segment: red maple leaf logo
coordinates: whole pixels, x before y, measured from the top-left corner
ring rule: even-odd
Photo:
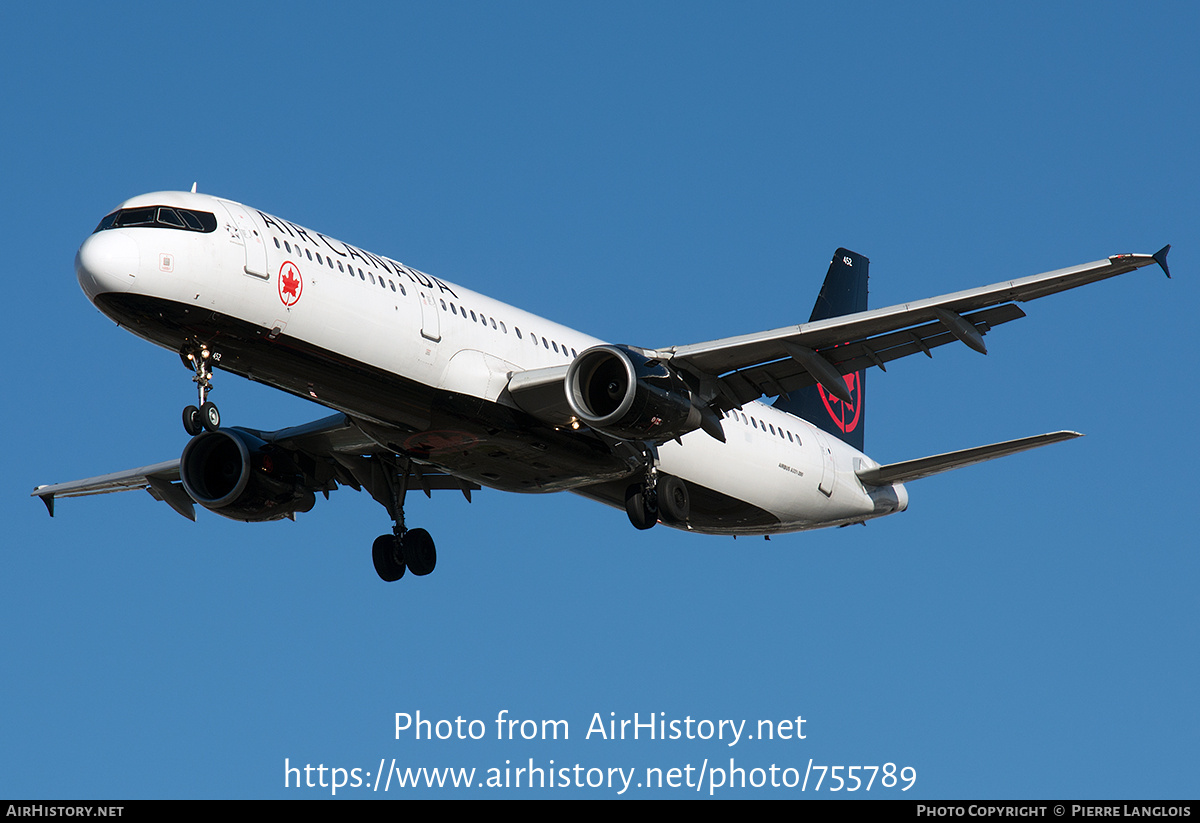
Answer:
[[[299,270],[293,262],[287,261],[280,268],[278,287],[279,296],[284,305],[289,307],[297,303],[300,298],[303,288],[303,282]]]

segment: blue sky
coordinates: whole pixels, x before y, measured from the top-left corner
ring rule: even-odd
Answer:
[[[331,789],[284,788],[284,763],[377,771],[381,760],[406,767],[553,768],[746,768],[897,764],[917,770],[911,791],[873,787],[869,796],[940,798],[1197,796],[1196,430],[1197,158],[1200,13],[1190,4],[922,4],[554,4],[207,5],[195,8],[71,3],[0,8],[4,244],[10,309],[2,330],[4,593],[0,601],[0,795],[39,797],[327,797]],[[909,512],[854,528],[753,540],[633,531],[623,514],[570,495],[411,498],[407,520],[435,535],[440,562],[433,576],[386,586],[374,576],[368,549],[388,518],[366,495],[343,489],[294,522],[241,525],[202,511],[194,525],[142,493],[61,502],[51,521],[31,487],[173,458],[186,443],[178,412],[194,395],[177,357],[122,332],[87,303],[71,271],[73,251],[114,204],[143,191],[202,190],[244,202],[613,341],[662,347],[804,321],[834,248],[845,245],[872,258],[871,304],[879,307],[1173,242],[1171,281],[1154,268],[1024,306],[1029,316],[988,336],[989,356],[951,346],[872,375],[866,450],[882,463],[1067,427],[1087,438],[911,484]],[[805,721],[805,740],[585,740],[592,717],[632,717]],[[221,374],[215,392],[226,423],[269,429],[322,417],[321,407]],[[394,714],[420,711],[423,718],[484,721],[483,741],[395,739]],[[567,720],[568,741],[495,740],[498,712],[511,718]],[[613,797],[609,788],[429,790],[429,796]],[[715,791],[715,796],[813,796],[771,787]],[[633,787],[624,796],[695,797],[695,789]],[[402,797],[346,787],[337,797]]]

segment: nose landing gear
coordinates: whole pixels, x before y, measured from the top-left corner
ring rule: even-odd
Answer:
[[[183,411],[182,418],[185,430],[191,436],[196,436],[205,430],[213,432],[220,428],[220,414],[216,405],[207,399],[207,395],[212,389],[212,370],[210,361],[214,357],[206,345],[195,346],[189,345],[180,350],[180,355],[185,365],[194,371],[193,381],[197,386],[199,406],[188,405]]]

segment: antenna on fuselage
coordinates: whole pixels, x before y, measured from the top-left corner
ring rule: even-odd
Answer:
[[[191,193],[196,193],[197,191],[197,182],[193,182],[193,184],[191,188]]]

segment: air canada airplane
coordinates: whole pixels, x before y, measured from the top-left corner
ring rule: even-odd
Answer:
[[[1026,316],[1017,304],[1156,264],[1169,276],[1166,246],[1154,255],[1130,254],[881,309],[867,309],[867,257],[837,249],[808,323],[712,341],[655,348],[611,344],[254,208],[194,191],[188,192],[158,192],[129,199],[103,218],[76,254],[75,272],[86,295],[100,311],[137,336],[177,353],[196,383],[197,403],[182,410],[189,440],[178,459],[33,490],[54,516],[54,499],[142,488],[194,521],[195,504],[242,522],[292,518],[341,485],[365,490],[387,510],[394,527],[372,544],[373,566],[385,582],[433,571],[437,553],[428,531],[404,523],[406,492],[497,490],[534,493],[572,491],[625,511],[634,528],[666,525],[709,535],[764,535],[859,523],[907,509],[907,481],[1079,436],[1065,430],[882,466],[863,453],[867,369],[958,341],[986,355],[983,337],[995,326]],[[216,368],[313,400],[335,411],[334,415],[276,432],[224,426],[210,395]]]

